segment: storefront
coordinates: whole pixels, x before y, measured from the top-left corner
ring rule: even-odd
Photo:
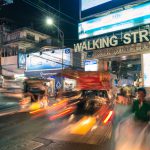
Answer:
[[[121,87],[126,86],[131,86],[133,85],[138,87],[143,85],[149,89],[150,85],[149,74],[149,63],[148,59],[150,59],[150,17],[149,13],[150,5],[150,1],[145,2],[141,3],[129,7],[129,9],[122,10],[114,13],[108,13],[108,15],[83,22],[79,24],[79,38],[83,40],[80,43],[74,44],[74,48],[75,52],[82,52],[82,57],[83,67],[86,67],[87,60],[97,60],[98,64],[98,71],[108,71],[112,73],[114,77],[114,81],[112,82],[113,86]],[[81,32],[81,26],[83,31],[85,32]],[[86,40],[82,39],[86,37]],[[130,15],[126,14],[130,13]]]
[[[55,90],[62,88],[64,88],[63,86],[64,78],[60,76],[57,76],[57,74],[61,74],[62,70],[71,66],[72,64],[72,54],[71,49],[68,48],[64,49],[58,49],[46,51],[33,53],[26,57],[26,68],[25,75],[29,78],[35,78],[47,80],[50,82],[46,82],[47,87],[48,85],[48,90],[51,96],[54,96],[55,92]]]

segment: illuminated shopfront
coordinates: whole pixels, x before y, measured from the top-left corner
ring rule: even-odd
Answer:
[[[80,41],[74,44],[74,51],[82,53],[82,66],[87,70],[87,65],[83,62],[87,61],[91,61],[98,60],[98,71],[109,71],[113,75],[114,79],[112,82],[114,86],[133,86],[131,85],[150,87],[149,72],[148,73],[149,67],[148,58],[150,58],[149,54],[150,52],[150,17],[149,13],[150,7],[150,0],[146,0],[144,1],[140,1],[126,5],[121,6],[121,3],[117,9],[114,6],[112,10],[105,10],[105,14],[100,12],[93,16],[89,19],[82,19],[82,21],[78,26],[78,33]],[[114,2],[113,0],[105,3],[107,4],[101,4],[97,3],[97,6],[90,6],[94,9]],[[82,10],[81,14],[85,11],[91,10],[91,7],[86,9]],[[81,2],[85,2],[84,5],[87,4],[84,0]],[[89,58],[89,53],[91,54]],[[88,67],[90,67],[91,63]]]
[[[49,81],[50,82],[46,84],[49,86],[49,89],[53,94],[55,90],[63,87],[63,83],[64,81],[63,77],[57,76],[55,76],[63,70],[63,69],[68,68],[72,65],[72,56],[71,49],[67,48],[64,49],[58,49],[46,51],[33,53],[29,54],[26,58],[26,68],[25,75],[30,78],[48,79]]]

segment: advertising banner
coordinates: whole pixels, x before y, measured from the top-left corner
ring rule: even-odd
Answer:
[[[80,0],[80,9],[79,11],[80,15],[80,19],[82,19],[89,18],[93,16],[101,13],[104,12],[111,10],[115,8],[121,7],[120,8],[124,5],[126,5],[130,3],[130,5],[133,5],[131,4],[135,2],[138,0]]]
[[[84,61],[85,71],[98,71],[98,60],[96,59],[92,59],[94,60],[86,60]]]
[[[73,70],[65,69],[67,70],[63,70],[63,72],[61,74],[65,77],[71,79],[73,79],[77,81],[77,89],[84,89],[82,90],[91,89],[95,90],[98,89],[108,89],[112,86],[110,85],[111,77],[111,76],[109,72],[102,72],[96,71],[90,72]]]
[[[82,0],[81,7],[81,9],[82,11],[96,6],[103,4],[112,0]]]
[[[65,91],[69,91],[75,89],[76,85],[76,80],[72,79],[65,78],[64,81],[63,85],[64,83],[64,89]]]
[[[26,65],[26,72],[34,71],[49,70],[58,70],[69,67],[71,64],[71,56],[70,49],[66,48],[68,49],[59,49],[51,51],[45,51],[41,53],[38,53],[40,52],[30,54],[28,58],[27,56]]]
[[[134,6],[129,9],[124,10],[113,13],[100,17],[79,23],[78,28],[79,39],[81,39],[95,36],[103,34],[121,30],[134,27],[141,25],[148,24],[150,23],[150,12],[149,14],[150,6],[150,2],[146,2],[148,3],[141,4]]]

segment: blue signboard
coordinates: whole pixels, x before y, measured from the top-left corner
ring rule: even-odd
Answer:
[[[26,69],[27,72],[31,71],[48,70],[58,70],[69,67],[71,64],[71,56],[70,49],[68,48],[66,49],[60,49],[52,51],[46,51],[42,52],[42,54],[38,53],[40,52],[30,54],[28,58],[27,56]]]
[[[138,26],[150,23],[150,2],[145,2],[147,3],[139,4],[137,5],[132,7],[129,9],[124,10],[114,13],[93,19],[86,21],[83,22],[78,25],[79,40],[80,39],[81,39],[95,36],[112,32],[121,30]]]
[[[26,67],[26,54],[24,52],[20,51],[18,51],[18,68],[20,68],[25,69]]]

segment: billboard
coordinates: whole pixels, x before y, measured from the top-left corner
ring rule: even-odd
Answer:
[[[144,75],[144,87],[150,87],[150,63],[149,59],[150,57],[150,53],[146,53],[148,54],[143,54],[143,65],[144,71],[143,69]]]
[[[140,0],[80,0],[80,19],[88,18],[96,14],[102,13],[102,12],[110,10],[121,6],[126,4],[131,3],[138,1]]]
[[[49,70],[56,70],[69,67],[71,64],[71,56],[70,49],[66,48],[68,49],[59,49],[52,51],[45,51],[41,53],[38,52],[36,53],[29,54],[29,57],[27,57],[26,62],[26,71],[32,71]]]
[[[99,35],[116,31],[134,27],[150,23],[150,12],[149,14],[150,6],[150,2],[148,2],[146,3],[140,4],[132,7],[129,9],[124,10],[104,16],[93,19],[79,23],[78,28],[79,39],[82,39]]]
[[[94,60],[86,60],[84,61],[85,71],[98,71],[98,60],[96,59],[92,59]]]
[[[12,4],[13,2],[13,0],[0,0],[0,6],[5,5]]]
[[[91,8],[105,3],[110,1],[112,0],[100,0],[102,1],[98,0],[81,0],[81,11],[83,11]]]

